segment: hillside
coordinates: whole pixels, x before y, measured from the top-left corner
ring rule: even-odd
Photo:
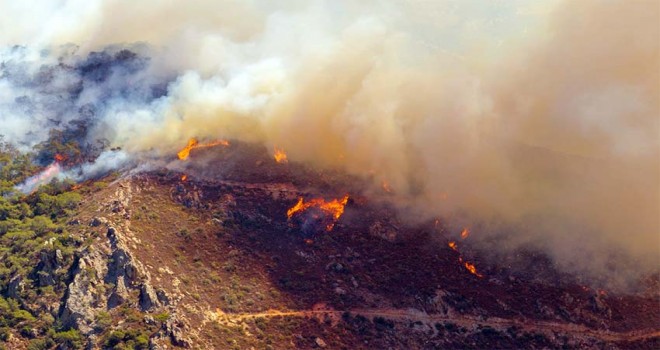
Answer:
[[[342,349],[534,348],[657,348],[660,342],[659,303],[656,293],[618,294],[577,284],[574,279],[556,272],[546,258],[533,252],[523,252],[511,261],[492,261],[471,247],[468,233],[457,239],[440,221],[409,224],[374,193],[360,193],[360,183],[340,173],[316,171],[299,164],[277,164],[262,148],[234,143],[231,147],[192,151],[196,161],[178,165],[179,170],[160,170],[142,173],[117,175],[81,184],[72,190],[83,198],[67,220],[66,229],[77,243],[67,264],[44,253],[35,269],[37,275],[60,274],[66,288],[53,293],[48,310],[30,306],[37,299],[44,305],[43,296],[29,295],[30,285],[4,290],[2,295],[19,301],[33,317],[50,313],[63,333],[68,329],[78,332],[78,342],[57,341],[59,348],[77,348],[86,343],[90,348],[301,349],[317,348]],[[336,222],[320,209],[287,218],[287,211],[301,200],[341,198],[348,193],[344,211]],[[4,339],[6,349],[34,349],[33,335],[23,333],[18,322]],[[510,266],[530,266],[529,271]]]

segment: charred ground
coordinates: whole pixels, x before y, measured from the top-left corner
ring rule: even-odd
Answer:
[[[102,241],[108,230],[128,236],[126,247],[133,259],[143,266],[142,276],[127,279],[128,295],[111,307],[104,305],[117,291],[113,284],[94,307],[108,310],[114,321],[107,329],[91,331],[103,345],[118,331],[140,326],[150,330],[151,343],[164,347],[175,345],[197,348],[302,348],[325,347],[335,349],[377,348],[412,349],[456,348],[653,348],[659,345],[658,299],[656,294],[616,294],[583,286],[554,270],[549,259],[532,252],[522,252],[515,258],[498,264],[471,248],[469,238],[459,241],[459,253],[446,245],[453,237],[441,223],[430,222],[411,225],[399,220],[394,209],[368,193],[361,193],[362,183],[339,173],[321,172],[299,164],[278,164],[260,147],[232,143],[231,147],[195,151],[194,160],[165,169],[119,179],[102,189],[82,188],[89,195],[79,211],[79,234]],[[300,220],[288,220],[286,212],[300,198],[338,198],[349,192],[345,213],[328,233],[321,224],[315,231],[302,231]],[[460,256],[474,264],[483,278],[470,273],[459,260]],[[124,321],[127,309],[136,310],[133,323]],[[103,224],[91,228],[86,224],[101,217]],[[511,266],[535,266],[527,273]],[[157,296],[149,297],[149,287]]]

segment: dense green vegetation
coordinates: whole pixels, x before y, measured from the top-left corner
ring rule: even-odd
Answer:
[[[15,186],[40,169],[32,161],[33,155],[20,152],[0,138],[0,349],[8,348],[5,343],[11,341],[10,337],[18,337],[29,342],[28,349],[49,349],[56,346],[63,349],[72,349],[83,348],[83,339],[76,330],[64,328],[56,322],[57,308],[51,308],[61,299],[66,288],[69,269],[74,259],[74,250],[81,244],[67,232],[67,223],[81,198],[79,194],[71,191],[71,184],[64,181],[54,181],[29,195],[25,195],[15,190]]]

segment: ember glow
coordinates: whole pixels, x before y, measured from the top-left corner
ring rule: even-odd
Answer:
[[[392,193],[392,190],[389,184],[386,180],[383,180],[381,186],[383,190],[384,191],[388,193]]]
[[[464,239],[468,237],[469,235],[469,230],[466,228],[464,228],[461,233],[461,238]]]
[[[288,163],[288,160],[287,155],[282,148],[275,147],[273,156],[276,162],[279,163]]]
[[[187,175],[182,175],[181,177],[181,181],[186,181],[187,179]]]
[[[217,146],[228,146],[230,145],[229,141],[225,140],[220,140],[214,141],[207,143],[202,144],[198,142],[198,140],[194,138],[191,138],[186,146],[177,153],[178,158],[181,160],[185,160],[189,157],[190,153],[193,149],[201,148],[205,148]]]
[[[323,212],[331,216],[334,221],[326,226],[326,230],[329,231],[334,227],[334,223],[339,219],[344,212],[345,205],[346,205],[350,196],[346,195],[341,199],[335,199],[326,202],[324,198],[315,198],[305,202],[301,196],[297,203],[287,211],[287,218],[290,219],[295,215],[302,213],[311,208],[318,208]]]

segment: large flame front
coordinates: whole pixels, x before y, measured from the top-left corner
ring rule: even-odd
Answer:
[[[182,150],[177,153],[178,158],[181,160],[185,160],[189,157],[190,153],[193,149],[202,148],[212,147],[221,145],[222,146],[230,146],[229,141],[225,140],[220,140],[214,141],[207,143],[202,144],[198,142],[198,140],[194,138],[191,138],[186,146]]]
[[[333,222],[326,226],[326,230],[329,231],[334,227],[334,223],[339,219],[344,212],[345,205],[346,205],[350,196],[346,195],[341,199],[335,199],[326,202],[323,198],[315,198],[305,202],[301,196],[297,203],[287,211],[287,218],[290,219],[298,213],[301,213],[312,207],[317,208],[332,216]]]

